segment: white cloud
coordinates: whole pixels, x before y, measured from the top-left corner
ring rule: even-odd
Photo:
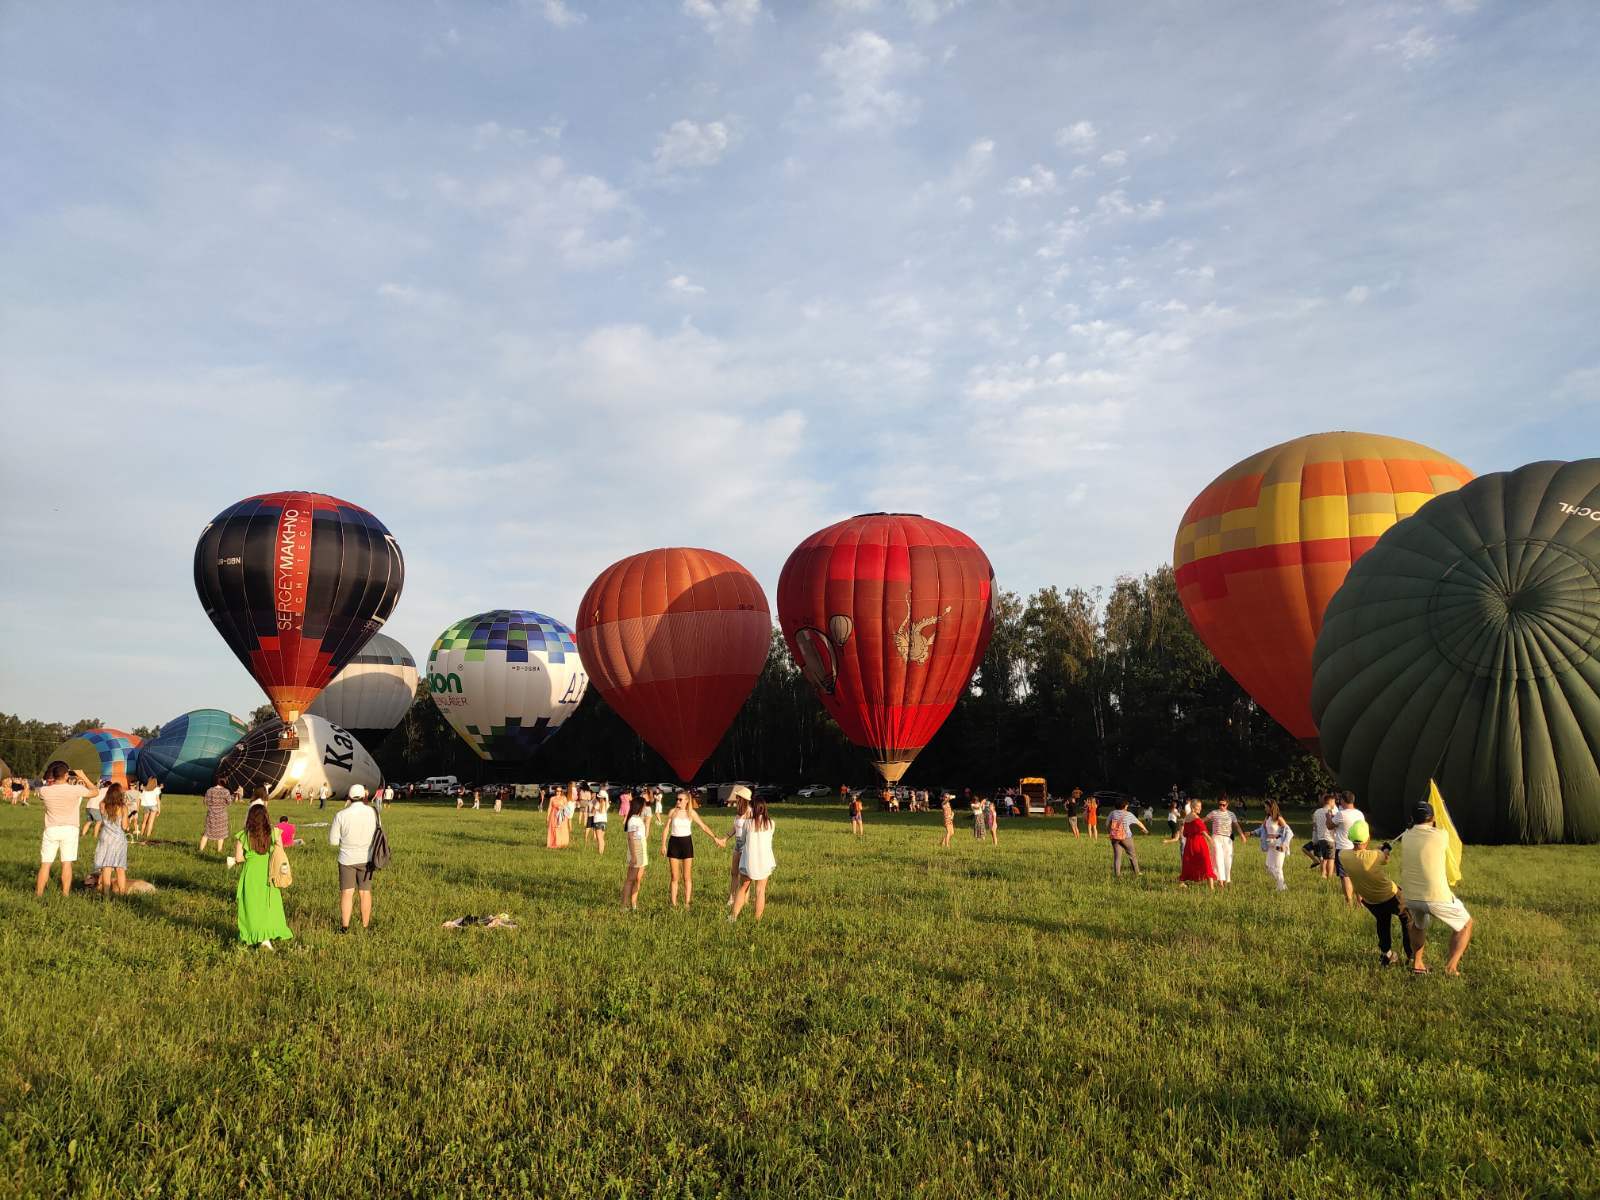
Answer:
[[[586,21],[585,15],[569,8],[563,0],[542,0],[541,11],[544,18],[548,23],[557,28],[569,28]]]
[[[836,124],[847,130],[883,131],[915,121],[919,103],[893,85],[892,81],[920,66],[922,59],[915,50],[898,47],[870,29],[856,32],[844,41],[827,47],[820,56],[821,68],[835,86],[833,109]]]
[[[716,38],[739,33],[749,29],[761,11],[761,0],[721,0],[721,4],[713,0],[683,0],[683,12],[699,21],[707,33]]]
[[[520,271],[553,250],[562,264],[575,268],[589,268],[615,263],[630,256],[635,243],[629,228],[635,219],[621,192],[598,176],[570,171],[561,157],[545,156],[525,168],[475,179],[444,175],[435,180],[435,189],[444,199],[497,224],[504,236],[491,261],[497,270]]]
[[[966,0],[904,0],[905,9],[909,17],[915,22],[922,25],[931,25],[953,10],[961,6]]]
[[[1125,150],[1117,149],[1101,156],[1099,160],[1102,165],[1113,167],[1120,167],[1126,164],[1128,160],[1128,156]]]
[[[1353,305],[1361,305],[1367,301],[1371,293],[1369,287],[1365,285],[1356,285],[1349,288],[1344,294],[1345,301]]]
[[[1091,153],[1097,143],[1098,132],[1094,124],[1087,120],[1080,120],[1057,131],[1056,143],[1059,147],[1081,154]]]
[[[1019,198],[1036,198],[1054,194],[1057,189],[1057,180],[1054,172],[1039,164],[1035,164],[1028,174],[1011,178],[1006,184],[1003,190],[1006,195]]]
[[[1394,40],[1377,43],[1375,48],[1380,52],[1392,55],[1398,59],[1403,67],[1410,69],[1423,65],[1437,57],[1441,51],[1444,40],[1431,34],[1421,26],[1414,26]]]
[[[679,274],[670,278],[667,282],[667,289],[678,297],[691,298],[704,295],[706,291],[705,287],[692,282],[686,274]]]
[[[719,163],[731,146],[733,139],[729,124],[720,120],[702,124],[686,119],[680,119],[672,124],[658,139],[653,158],[654,167],[658,172],[666,173],[706,168]]]

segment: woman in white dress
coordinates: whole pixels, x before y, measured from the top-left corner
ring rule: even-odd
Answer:
[[[754,886],[754,919],[760,921],[764,913],[767,882],[776,865],[772,847],[774,823],[768,814],[766,802],[757,798],[751,803],[744,835],[744,846],[740,856],[738,889],[735,896],[730,920],[737,920]]]
[[[1283,868],[1294,836],[1291,828],[1281,814],[1277,801],[1267,801],[1266,816],[1263,822],[1255,831],[1265,855],[1265,863],[1269,876],[1274,880],[1276,891],[1287,891]]]
[[[631,812],[625,824],[627,852],[621,898],[622,908],[626,911],[637,911],[638,899],[644,872],[648,864],[647,843],[651,814],[648,807],[641,806]]]

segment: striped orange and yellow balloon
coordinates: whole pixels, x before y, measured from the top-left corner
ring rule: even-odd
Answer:
[[[1464,465],[1422,444],[1386,436],[1351,432],[1329,432],[1294,439],[1251,456],[1221,474],[1188,506],[1173,550],[1177,589],[1193,627],[1221,664],[1258,704],[1310,749],[1317,750],[1317,729],[1310,710],[1311,660],[1325,609],[1350,567],[1386,530],[1437,494],[1455,490],[1474,476]]]

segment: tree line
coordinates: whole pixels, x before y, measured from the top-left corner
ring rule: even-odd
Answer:
[[[950,718],[906,774],[906,786],[991,789],[1030,775],[1046,777],[1052,790],[1110,788],[1154,800],[1174,786],[1205,797],[1224,791],[1301,801],[1331,783],[1324,769],[1242,691],[1193,633],[1179,601],[1172,570],[1165,566],[1146,575],[1120,577],[1107,589],[1045,587],[1025,598],[1007,590],[998,597],[994,633],[984,658]],[[429,698],[424,683],[404,720],[373,752],[388,778],[402,782],[442,773],[484,783],[586,778],[636,782],[672,780],[672,771],[592,689],[559,733],[528,764],[484,764],[452,730]],[[765,668],[726,737],[699,773],[699,781],[741,779],[786,785],[875,782],[866,752],[848,743],[796,669],[776,629]],[[50,750],[67,736],[99,722],[47,725],[0,714],[0,754],[16,771],[37,774]],[[261,706],[252,720],[270,719],[271,707]]]

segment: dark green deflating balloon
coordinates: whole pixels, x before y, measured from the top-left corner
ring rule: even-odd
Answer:
[[[1386,831],[1407,825],[1410,809],[1435,778],[1464,840],[1475,842],[1600,842],[1600,458],[1568,462],[1544,462],[1485,476],[1429,501],[1412,517],[1395,525],[1356,563],[1329,605],[1314,654],[1312,705],[1328,764]]]

